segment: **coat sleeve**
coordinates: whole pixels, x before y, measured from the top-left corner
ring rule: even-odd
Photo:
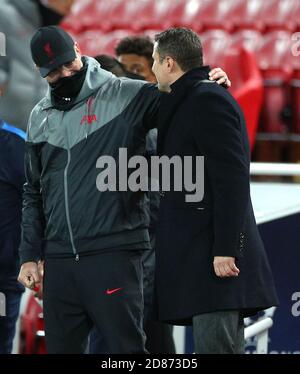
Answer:
[[[26,181],[24,185],[23,198],[22,225],[21,243],[19,248],[20,260],[20,264],[31,261],[38,262],[42,257],[42,240],[44,236],[45,221],[44,219],[42,198],[40,184],[41,168],[40,155],[40,146],[29,141],[25,144],[25,173]],[[28,134],[28,138],[30,138],[30,134]]]
[[[215,94],[205,94],[200,99],[197,105],[198,111],[197,121],[193,125],[194,133],[196,142],[199,148],[199,154],[204,155],[204,166],[210,187],[212,191],[213,201],[214,238],[213,253],[214,256],[226,256],[239,257],[240,251],[239,241],[243,231],[247,209],[248,209],[250,188],[249,183],[249,160],[243,138],[241,126],[244,126],[238,114],[231,104],[224,98]]]
[[[145,112],[143,122],[145,131],[147,132],[152,129],[158,127],[158,115],[159,107],[161,99],[161,94],[158,89],[156,85],[150,84],[145,84],[143,88],[143,90],[144,100],[147,106],[147,108]]]

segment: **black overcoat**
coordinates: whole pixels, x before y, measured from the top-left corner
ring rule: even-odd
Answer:
[[[258,310],[277,305],[278,301],[268,260],[256,224],[250,196],[249,177],[250,158],[246,127],[242,112],[235,100],[227,90],[215,83],[207,81],[209,68],[203,67],[194,69],[186,73],[171,86],[171,94],[163,94],[159,116],[158,154],[169,156],[204,156],[204,198],[198,202],[185,202],[187,191],[162,193],[157,230],[155,302],[156,312],[160,320],[178,324],[190,324],[192,315],[220,310],[242,309],[244,316],[254,315]],[[241,274],[237,277],[231,278],[220,278],[215,275],[213,265],[214,256],[234,256]],[[194,167],[193,174],[202,172]]]

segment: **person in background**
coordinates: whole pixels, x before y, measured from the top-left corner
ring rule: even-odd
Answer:
[[[42,26],[55,25],[59,23],[63,17],[70,12],[74,0],[6,0],[1,0],[0,23],[1,26],[0,31],[4,34],[6,50],[5,56],[0,56],[0,91],[3,93],[0,101],[0,115],[2,120],[26,132],[27,125],[30,113],[37,102],[44,96],[47,86],[40,76],[32,61],[30,53],[30,40],[36,29]]]

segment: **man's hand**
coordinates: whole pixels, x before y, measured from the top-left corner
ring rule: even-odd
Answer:
[[[224,277],[235,277],[239,275],[240,270],[236,267],[235,262],[235,258],[233,257],[227,257],[215,256],[213,262],[215,274],[219,277],[223,278]]]
[[[35,289],[33,288],[40,285],[41,279],[40,274],[39,276],[38,266],[36,262],[27,262],[22,265],[19,273],[18,280],[21,283],[27,288],[28,288],[32,290]]]
[[[219,85],[224,84],[227,88],[231,87],[231,82],[227,76],[227,74],[220,68],[213,68],[209,73],[209,79],[213,81],[216,81]]]

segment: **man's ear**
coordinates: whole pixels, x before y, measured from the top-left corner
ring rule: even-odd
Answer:
[[[175,65],[175,61],[172,57],[168,57],[167,55],[166,59],[168,71],[171,72],[174,70]]]
[[[74,46],[76,53],[77,53],[81,55],[81,50],[77,42],[75,42]]]

